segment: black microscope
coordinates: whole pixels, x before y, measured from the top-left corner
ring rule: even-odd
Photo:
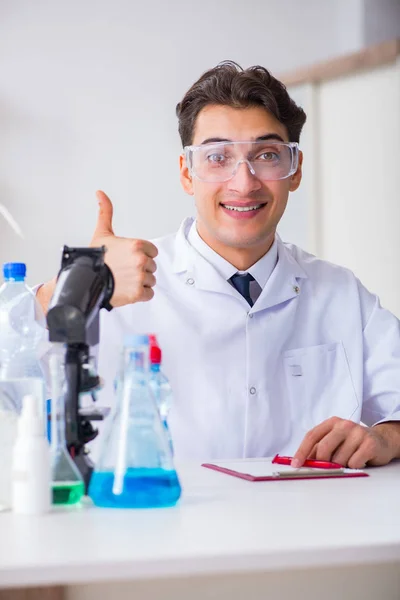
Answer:
[[[105,247],[95,248],[72,248],[65,245],[63,249],[61,268],[58,275],[55,290],[49,305],[47,320],[50,341],[66,344],[65,366],[65,433],[68,450],[83,478],[87,491],[93,467],[85,445],[96,437],[98,432],[92,425],[92,421],[103,419],[108,410],[82,409],[79,400],[81,394],[91,393],[94,400],[94,391],[100,387],[100,378],[96,373],[90,358],[90,347],[95,346],[99,343],[99,312],[101,308],[112,310],[110,302],[114,289],[114,280],[110,269],[104,262]]]

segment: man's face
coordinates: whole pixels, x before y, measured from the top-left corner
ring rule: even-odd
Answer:
[[[246,163],[241,163],[233,177],[227,181],[214,183],[202,181],[190,174],[183,154],[180,158],[181,182],[185,191],[194,196],[197,210],[197,224],[199,233],[206,243],[223,256],[231,249],[253,254],[256,260],[267,252],[274,239],[276,228],[286,208],[289,191],[294,191],[300,185],[302,156],[300,152],[299,166],[295,174],[285,179],[270,181],[261,180],[251,173]],[[203,108],[197,117],[192,144],[196,146],[203,144],[206,140],[243,141],[255,141],[259,138],[273,134],[277,140],[288,142],[288,134],[285,127],[266,110],[261,107],[237,109],[228,106],[210,105]],[[260,207],[250,211],[236,211],[225,207],[232,207]]]

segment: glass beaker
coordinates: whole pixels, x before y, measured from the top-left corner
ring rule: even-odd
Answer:
[[[51,392],[51,454],[52,476],[52,504],[57,505],[71,505],[79,503],[85,492],[85,487],[83,479],[68,451],[65,436],[65,396],[64,392],[65,380],[65,347],[60,344],[53,344],[52,352],[50,358]]]
[[[119,379],[117,390],[117,402],[101,447],[100,456],[89,485],[89,495],[96,505],[106,507],[135,508],[165,507],[175,505],[181,494],[181,488],[170,450],[168,438],[148,383],[148,336],[131,336],[129,342],[123,353],[123,377]]]

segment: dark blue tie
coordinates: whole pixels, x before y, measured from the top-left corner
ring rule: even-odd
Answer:
[[[241,274],[237,273],[231,277],[230,280],[236,289],[246,300],[251,307],[254,304],[250,296],[250,282],[255,281],[253,277],[249,273]]]

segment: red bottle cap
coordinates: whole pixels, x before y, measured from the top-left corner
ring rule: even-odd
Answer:
[[[150,363],[153,364],[161,364],[162,354],[161,350],[159,346],[154,345],[150,347]]]

